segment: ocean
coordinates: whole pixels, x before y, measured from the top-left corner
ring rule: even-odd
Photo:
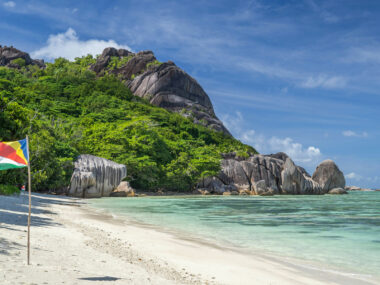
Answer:
[[[306,266],[316,267],[321,269],[359,275],[376,279],[380,278],[380,192],[351,192],[347,195],[334,195],[312,196],[282,195],[269,197],[251,196],[166,196],[131,198],[105,198],[89,200],[90,206],[106,211],[114,215],[134,220],[140,223],[148,224],[169,231],[181,233],[190,238],[197,238],[222,246],[234,247],[247,253],[261,253],[291,260]]]

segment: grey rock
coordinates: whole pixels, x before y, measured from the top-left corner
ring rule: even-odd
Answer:
[[[334,188],[345,188],[345,179],[343,174],[333,160],[325,160],[319,165],[317,167],[314,173],[313,174],[312,179],[318,183],[319,183],[323,191],[326,193],[330,190]]]
[[[120,58],[132,54],[130,51],[123,49],[116,50],[116,49],[112,47],[107,47],[109,48],[104,49],[102,53],[97,59],[96,63],[89,68],[97,73],[104,73],[105,70],[111,59],[111,57],[115,56]]]
[[[127,79],[131,79],[133,75],[138,75],[142,73],[144,73],[147,68],[148,63],[155,61],[156,59],[152,51],[141,51],[133,56],[126,64],[126,65],[115,71],[115,73],[119,75],[120,74],[123,78]],[[142,97],[144,96],[139,96]]]
[[[223,155],[224,158],[221,163],[221,172],[217,175],[218,179],[226,185],[232,185],[241,191],[248,191],[255,192],[255,182],[264,181],[267,191],[271,190],[275,194],[281,193],[281,172],[284,161],[270,156],[260,155],[253,155],[246,159],[238,157],[233,153]]]
[[[122,181],[116,189],[112,192],[110,194],[111,197],[134,197],[135,195],[135,190],[130,186],[129,182],[125,181]]]
[[[345,186],[344,190],[345,189],[347,191],[361,191],[362,188],[355,186]]]
[[[207,177],[200,182],[202,183],[199,183],[198,188],[203,189],[201,188],[207,189],[210,193],[215,194],[222,194],[227,191],[229,192],[233,191],[237,191],[237,187],[236,189],[235,185],[226,185],[217,177]]]
[[[345,189],[347,191],[373,191],[373,190],[366,188],[362,188],[355,186],[345,186],[344,190]]]
[[[208,96],[197,81],[173,63],[168,62],[158,65],[153,65],[143,73],[127,84],[134,94],[149,100],[151,104],[167,109],[171,111],[178,112],[187,117],[191,118],[195,123],[200,124],[218,131],[222,131],[228,134],[229,133],[220,120],[215,115],[212,104]]]
[[[40,67],[44,69],[45,65],[43,60],[33,60],[28,53],[21,51],[11,46],[9,47],[0,45],[0,66],[6,66],[16,68],[20,67],[16,64],[12,63],[13,60],[20,58],[24,60],[26,65],[30,65],[30,64],[39,66]]]
[[[209,189],[215,193],[223,193],[223,191],[238,191],[242,194],[248,195],[251,194],[261,195],[265,193],[274,195],[279,194],[322,194],[326,193],[318,183],[312,179],[305,169],[296,165],[285,153],[281,153],[266,155],[254,154],[250,154],[248,158],[239,157],[234,153],[227,153],[222,155],[223,159],[221,162],[221,171],[215,178],[207,178],[202,181],[207,181],[201,186],[205,189]],[[232,185],[236,190],[229,189]],[[222,189],[216,191],[214,189]]]
[[[86,198],[93,198],[97,197],[110,196],[110,194],[115,188],[119,186],[122,179],[126,177],[127,171],[126,166],[103,158],[90,155],[80,155],[75,162],[75,167],[68,190],[68,194],[71,196]]]
[[[335,188],[330,190],[329,189],[328,194],[348,194],[348,193],[345,189],[341,188]]]
[[[266,185],[266,184],[265,180],[261,180],[255,183],[254,184],[254,191],[256,195],[261,195],[267,192],[270,192]]]
[[[281,173],[282,183],[282,194],[301,194],[303,195],[308,194],[322,194],[322,190],[319,184],[314,181],[309,177],[303,174],[303,173],[294,163],[290,158],[287,158],[285,164],[283,165],[283,169]]]
[[[274,195],[273,191],[266,191],[268,192],[264,192],[258,195],[262,196],[273,196]]]
[[[134,94],[147,100],[152,104],[180,114],[193,120],[195,123],[203,125],[214,130],[230,134],[221,121],[215,115],[212,104],[208,96],[196,80],[174,64],[172,61],[160,64],[156,64],[156,59],[152,51],[143,51],[136,54],[131,53],[125,50],[119,51],[113,48],[106,48],[91,69],[100,75],[104,73],[112,56],[118,56],[119,58],[127,56],[131,57],[126,64],[119,68],[108,71],[123,79]]]

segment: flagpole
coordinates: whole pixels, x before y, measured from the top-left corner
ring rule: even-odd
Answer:
[[[27,144],[28,160],[28,183],[29,201],[29,206],[28,221],[28,225],[27,244],[27,264],[30,265],[30,232],[31,214],[31,177],[30,160],[29,143],[29,139],[27,134],[26,139]]]

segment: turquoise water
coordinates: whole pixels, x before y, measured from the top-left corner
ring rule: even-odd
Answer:
[[[200,237],[211,242],[232,245],[249,252],[265,252],[276,256],[294,258],[307,264],[329,269],[375,277],[380,278],[380,192],[352,192],[348,195],[298,196],[276,196],[270,197],[248,196],[202,196],[168,197],[118,198],[106,198],[90,200],[90,204],[94,207],[104,209],[116,215],[126,215],[130,218],[145,223],[184,233],[192,237]]]

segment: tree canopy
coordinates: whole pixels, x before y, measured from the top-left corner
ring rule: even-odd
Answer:
[[[61,58],[56,59],[54,63],[48,63],[45,70],[32,65],[21,66],[18,70],[0,66],[0,141],[9,141],[23,139],[27,133],[30,137],[31,160],[33,183],[33,189],[37,191],[62,189],[68,186],[73,169],[73,163],[79,154],[91,154],[109,159],[127,166],[128,175],[126,179],[134,188],[154,191],[160,189],[184,191],[191,190],[200,178],[217,173],[220,169],[221,153],[236,151],[240,153],[256,153],[254,149],[229,136],[194,123],[189,119],[161,108],[150,105],[147,101],[135,96],[131,92],[119,78],[108,74],[98,78],[88,67],[96,61],[91,55],[71,61]],[[25,182],[26,172],[21,169],[0,172],[0,184],[20,184]]]

